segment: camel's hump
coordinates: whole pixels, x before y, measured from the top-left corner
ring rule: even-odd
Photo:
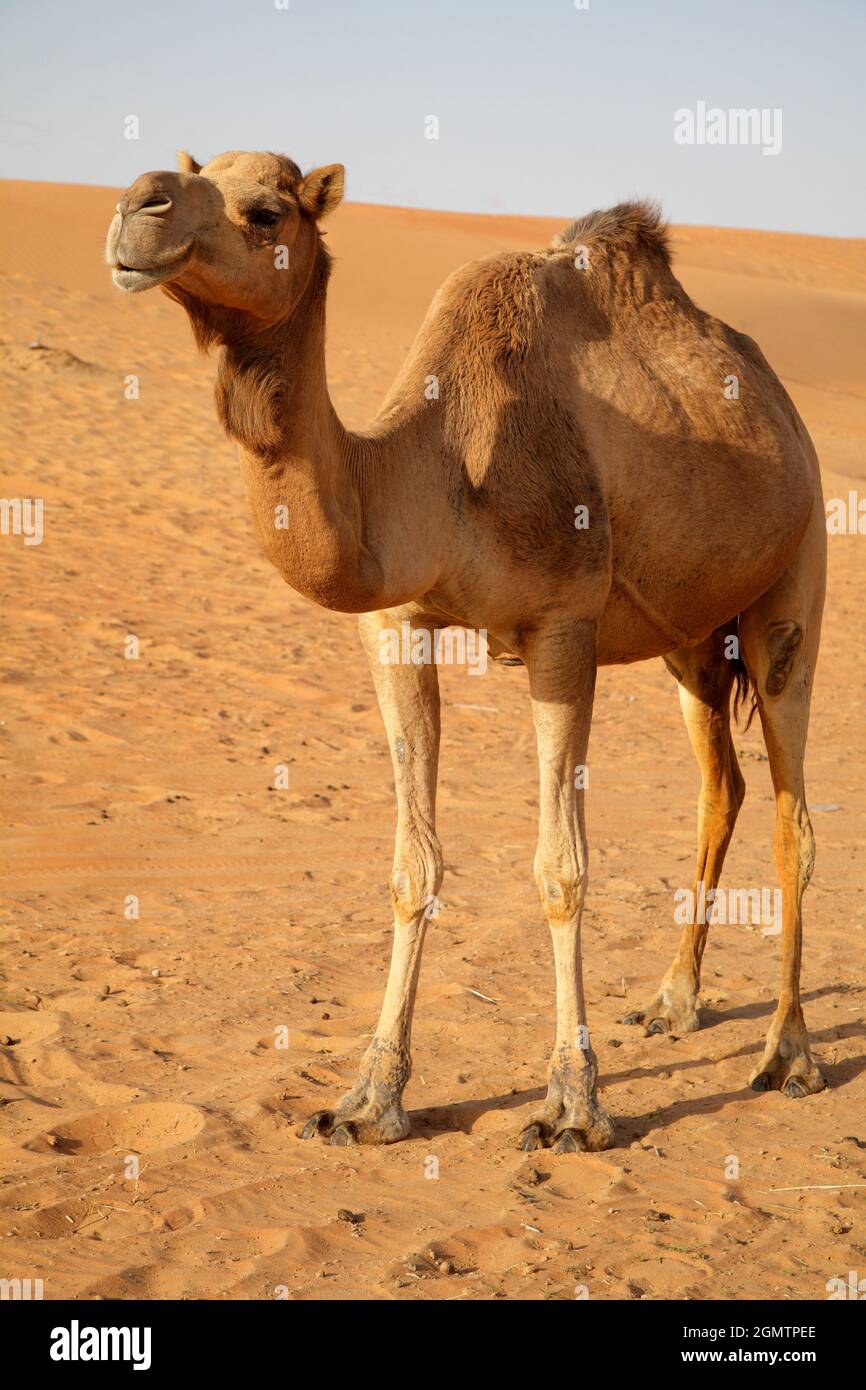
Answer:
[[[658,203],[649,199],[619,204],[609,209],[595,210],[572,222],[554,237],[551,244],[557,250],[583,244],[623,249],[635,253],[650,251],[660,255],[670,265],[670,253],[668,227]]]

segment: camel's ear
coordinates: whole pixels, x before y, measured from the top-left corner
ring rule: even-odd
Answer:
[[[193,174],[198,174],[202,166],[187,152],[180,149],[177,153],[177,160],[178,168],[181,172],[185,172]]]
[[[343,197],[345,170],[340,163],[321,167],[312,171],[302,180],[297,189],[297,195],[301,209],[317,219],[325,218],[338,206]]]

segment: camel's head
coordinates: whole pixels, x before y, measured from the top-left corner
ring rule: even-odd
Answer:
[[[292,312],[309,279],[319,238],[317,222],[334,209],[342,198],[344,171],[341,165],[328,165],[303,176],[297,165],[285,156],[237,151],[221,154],[202,167],[183,151],[178,158],[179,172],[159,171],[142,174],[123,195],[108,233],[106,256],[116,286],[131,293],[161,285],[175,298],[244,311],[271,323]]]

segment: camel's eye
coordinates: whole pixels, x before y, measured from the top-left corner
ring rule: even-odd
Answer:
[[[263,228],[270,228],[275,227],[280,220],[280,214],[270,209],[264,208],[250,210],[248,214],[248,220],[251,225]]]

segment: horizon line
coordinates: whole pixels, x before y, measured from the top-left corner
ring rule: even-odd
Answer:
[[[543,222],[560,221],[566,224],[580,214],[571,213],[553,214],[464,209],[384,202],[364,199],[344,198],[340,206],[368,207],[392,211],[413,212],[456,217],[519,220]],[[853,242],[866,240],[866,231],[859,234],[843,234],[791,231],[783,228],[717,223],[678,222],[665,217],[665,222],[672,228],[742,232],[820,240]],[[104,189],[108,191],[122,191],[123,185],[79,181],[7,176],[0,174],[0,184],[12,183],[75,188]],[[618,201],[634,201],[633,196]]]

